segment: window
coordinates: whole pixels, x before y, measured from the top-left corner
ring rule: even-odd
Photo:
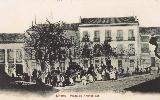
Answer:
[[[8,72],[11,76],[13,72],[14,74],[14,64],[13,63],[9,63],[8,66]]]
[[[158,47],[157,52],[160,53],[160,44],[158,44]]]
[[[83,31],[83,35],[82,42],[89,42],[89,36],[88,31]]]
[[[119,54],[123,54],[123,44],[118,44],[117,47],[117,53]]]
[[[129,55],[135,55],[135,45],[133,44],[129,44],[128,47],[129,51]]]
[[[157,40],[157,42],[160,42],[160,36],[156,36]]]
[[[134,30],[129,30],[128,33],[128,37],[135,37],[134,34]]]
[[[117,41],[122,41],[123,39],[123,31],[122,30],[118,30],[117,33]]]
[[[16,52],[16,61],[17,63],[21,63],[22,61],[22,50],[21,49],[17,49]]]
[[[149,42],[149,36],[141,36],[141,42]]]
[[[4,49],[0,49],[0,63],[4,63],[5,61],[5,50]]]
[[[13,63],[14,61],[14,50],[12,49],[8,49],[7,51],[8,57],[8,61],[9,63]]]
[[[117,33],[117,37],[123,37],[123,31],[122,30],[118,30]]]
[[[134,63],[135,63],[133,59],[131,60],[130,61],[130,67],[134,67]]]
[[[105,40],[110,41],[111,41],[111,30],[106,30],[105,33]]]
[[[118,60],[118,66],[119,70],[122,69],[122,60]]]
[[[134,30],[129,30],[128,33],[128,40],[135,41]]]
[[[89,36],[88,31],[83,31],[83,38],[88,38]]]
[[[94,34],[94,42],[99,42],[100,40],[100,32],[99,31],[95,31]]]
[[[141,52],[144,53],[149,53],[149,44],[141,44]]]
[[[94,34],[94,38],[100,38],[100,32],[99,31],[95,31]]]
[[[106,30],[105,33],[105,37],[111,37],[111,30]]]

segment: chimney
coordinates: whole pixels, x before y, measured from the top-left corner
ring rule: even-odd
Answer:
[[[35,26],[37,24],[36,19],[36,15],[35,18]]]
[[[81,23],[81,19],[82,19],[80,15],[79,23]]]
[[[34,25],[33,24],[33,20],[32,23],[32,28]]]

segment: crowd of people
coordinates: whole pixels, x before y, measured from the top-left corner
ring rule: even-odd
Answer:
[[[113,68],[113,66],[107,66],[103,64],[99,67],[95,68],[93,65],[92,63],[91,66],[88,68],[82,67],[78,65],[74,65],[66,69],[68,70],[65,70],[67,71],[61,72],[58,66],[57,68],[52,70],[52,71],[47,73],[45,79],[45,84],[48,84],[53,86],[54,87],[61,87],[73,85],[76,83],[81,83],[82,85],[86,85],[90,83],[92,83],[96,81],[104,81],[112,79],[117,79],[118,77],[118,72],[116,68]],[[41,72],[36,70],[36,68],[32,73],[32,79],[34,80],[38,78],[41,79]]]
[[[31,76],[30,77],[27,73],[23,73],[23,75],[18,75],[18,77],[14,77],[14,75],[11,77],[17,81],[31,82],[41,85],[49,85],[53,87],[58,87],[71,86],[76,84],[79,83],[83,85],[86,85],[92,83],[96,81],[100,81],[115,80],[119,78],[127,77],[133,75],[140,75],[144,74],[151,73],[151,67],[148,67],[142,70],[142,68],[137,67],[136,66],[134,71],[132,71],[128,66],[125,70],[123,69],[124,67],[117,69],[111,65],[110,64],[106,64],[106,65],[102,62],[100,66],[93,66],[93,64],[90,65],[90,67],[85,66],[81,66],[76,63],[70,65],[67,69],[68,70],[62,71],[61,71],[60,67],[54,68],[49,72],[43,72],[39,70],[35,69],[33,71]],[[160,69],[158,67],[158,74]]]
[[[100,81],[115,80],[119,78],[124,76],[125,77],[124,69],[119,70],[119,68],[117,71],[116,67],[114,67],[111,65],[106,65],[102,63],[101,66],[96,67],[95,65],[94,67],[92,63],[89,68],[85,66],[81,66],[77,64],[71,64],[70,67],[66,68],[68,69],[62,72],[59,67],[58,67],[50,72],[47,72],[44,76],[44,73],[42,76],[42,72],[35,69],[34,69],[32,73],[31,80],[32,82],[36,82],[41,81],[41,83],[43,78],[44,80],[42,81],[46,84],[50,85],[54,87],[62,87],[66,86],[75,85],[77,83],[81,83],[82,85],[86,85],[90,83],[92,83],[96,81]],[[142,74],[142,70],[137,67],[136,69],[135,67],[135,74]],[[129,69],[130,70],[127,66],[126,74],[127,72],[126,77],[129,73]],[[25,77],[23,78],[27,81],[29,81],[29,77]],[[146,72],[148,72],[150,71],[149,67],[147,70],[146,68]],[[42,77],[43,76],[45,77]]]

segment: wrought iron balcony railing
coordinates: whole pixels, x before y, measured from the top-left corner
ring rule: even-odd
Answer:
[[[105,37],[105,41],[111,42],[112,38],[113,37]]]
[[[128,40],[131,41],[135,41],[135,37],[128,37]]]
[[[89,42],[90,41],[89,38],[84,38],[83,36],[82,41],[83,42]]]
[[[123,37],[116,37],[116,40],[119,41],[123,41]]]
[[[100,38],[94,38],[94,42],[100,42]]]

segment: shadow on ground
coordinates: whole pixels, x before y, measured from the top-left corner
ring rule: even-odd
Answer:
[[[134,92],[148,93],[160,93],[160,77],[157,78],[153,80],[142,83],[128,88],[127,88],[123,90]]]
[[[25,94],[30,94],[35,95],[33,94],[45,96],[52,95],[57,92],[58,92],[58,90],[50,86],[43,84],[36,84],[24,85],[10,84],[10,83],[14,82],[14,80],[4,72],[2,71],[0,71],[0,92],[4,92],[3,93],[7,92],[11,92],[20,94],[24,95]]]

